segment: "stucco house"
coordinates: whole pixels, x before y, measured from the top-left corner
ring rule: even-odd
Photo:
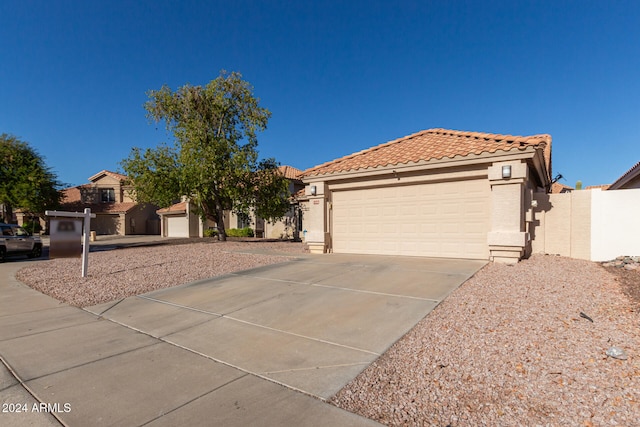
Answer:
[[[287,212],[282,220],[272,223],[260,218],[256,218],[254,214],[246,215],[238,215],[231,211],[226,211],[224,215],[225,228],[240,228],[251,227],[254,231],[256,237],[267,238],[297,238],[301,225],[299,218],[296,200],[292,198],[291,209]],[[182,201],[167,208],[159,209],[157,212],[161,219],[161,235],[167,237],[202,237],[205,229],[216,227],[215,222],[210,221],[202,222],[199,217],[192,212],[188,198],[184,197]],[[294,194],[304,188],[304,184],[297,176],[303,172],[291,166],[280,166],[279,170],[289,182],[289,194]]]
[[[574,188],[565,185],[558,182],[553,182],[550,193],[554,194],[558,194],[567,193],[574,191]]]
[[[63,196],[61,210],[82,212],[86,208],[90,208],[92,212],[96,214],[96,218],[91,221],[91,231],[95,231],[99,235],[121,235],[160,234],[159,220],[156,212],[157,206],[149,204],[137,204],[132,197],[132,188],[126,185],[127,177],[119,173],[103,170],[88,179],[90,183],[62,190]]]
[[[300,176],[305,184],[305,195],[300,199],[306,243],[312,253],[350,253],[464,258],[513,263],[530,253],[533,217],[532,204],[534,191],[550,192],[551,183],[551,135],[516,136],[442,129],[429,129],[333,160],[307,170]]]

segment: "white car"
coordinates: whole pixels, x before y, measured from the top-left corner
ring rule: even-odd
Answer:
[[[42,252],[42,242],[40,237],[31,235],[23,228],[17,225],[0,223],[0,262],[4,262],[7,256],[20,255],[26,255],[30,258],[36,258],[41,256]]]

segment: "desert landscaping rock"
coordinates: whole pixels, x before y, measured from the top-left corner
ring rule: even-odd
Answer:
[[[606,355],[613,358],[621,360],[627,360],[628,358],[627,354],[623,349],[614,346],[610,348],[606,351]]]
[[[285,242],[259,242],[255,243],[239,242],[209,243],[142,247],[93,252],[89,254],[88,278],[81,278],[81,260],[72,258],[48,260],[22,269],[16,274],[16,278],[33,288],[56,299],[78,307],[85,307],[145,293],[158,289],[180,285],[202,279],[271,264],[283,262],[291,259],[291,255],[304,253],[303,243]],[[267,255],[250,252],[267,251],[282,253],[282,255]]]
[[[630,257],[632,256],[620,256],[615,259],[616,260],[606,261],[601,264],[605,267],[609,267],[624,268],[628,270],[635,270],[640,268],[640,257],[636,256]]]
[[[640,343],[639,314],[621,290],[616,277],[596,263],[553,256],[536,255],[512,267],[491,263],[459,288],[358,377],[334,397],[333,404],[391,426],[546,425],[559,426],[640,425],[640,358],[637,353]],[[627,351],[628,360],[609,358],[605,353],[613,344]],[[579,315],[582,310],[598,321],[594,323],[583,321]]]

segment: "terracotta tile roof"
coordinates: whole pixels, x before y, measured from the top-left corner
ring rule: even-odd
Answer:
[[[186,212],[187,202],[179,202],[169,207],[160,209],[155,212],[159,214],[174,213],[184,213]]]
[[[574,188],[565,185],[557,182],[553,182],[551,189],[551,194],[556,194],[570,192],[574,190]]]
[[[123,202],[121,203],[110,203],[94,204],[88,207],[92,207],[92,212],[99,213],[125,213],[139,205],[134,202]]]
[[[616,189],[624,185],[624,183],[629,181],[640,174],[640,161],[633,166],[619,178],[612,184],[610,185],[611,189]]]
[[[308,199],[308,196],[306,196],[305,188],[303,188],[299,190],[292,195],[293,200],[301,200]]]
[[[294,180],[298,180],[299,175],[302,174],[302,171],[296,168],[290,166],[284,165],[278,168],[285,178]]]
[[[62,195],[62,201],[61,199],[62,204],[79,203],[81,200],[81,188],[88,188],[92,187],[88,184],[79,186],[68,188],[61,191]]]
[[[602,185],[596,185],[586,186],[585,188],[586,190],[593,189],[597,189],[599,188],[603,190],[607,190],[610,186],[610,184],[606,184]]]
[[[129,178],[125,175],[114,172],[112,172],[107,170],[103,170],[88,178],[89,181],[94,181],[101,177],[101,176],[106,175],[111,177],[120,181],[125,181]]]
[[[551,136],[547,134],[528,136],[517,136],[486,133],[457,131],[435,128],[416,133],[322,164],[304,171],[301,177],[313,176],[403,164],[414,163],[436,159],[462,157],[473,154],[492,153],[499,151],[523,150],[529,147],[543,147],[547,168],[547,172],[551,177]]]
[[[112,203],[83,203],[79,200],[71,202],[62,202],[61,209],[65,211],[77,212],[81,212],[86,208],[90,208],[92,213],[100,214],[101,213],[115,214],[120,213],[125,213],[138,206],[135,202]]]

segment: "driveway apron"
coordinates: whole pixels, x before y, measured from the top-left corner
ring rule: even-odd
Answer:
[[[486,263],[481,261],[333,254],[303,257],[296,260],[191,283],[80,310],[57,302],[14,281],[1,285],[0,308],[0,355],[5,363],[0,392],[2,399],[22,397],[43,402],[71,403],[71,411],[58,411],[54,418],[70,425],[169,425],[213,422],[220,425],[284,425],[371,425],[375,423],[324,403],[384,352],[453,291]],[[38,421],[50,422],[46,415]],[[6,372],[10,369],[19,382]]]

